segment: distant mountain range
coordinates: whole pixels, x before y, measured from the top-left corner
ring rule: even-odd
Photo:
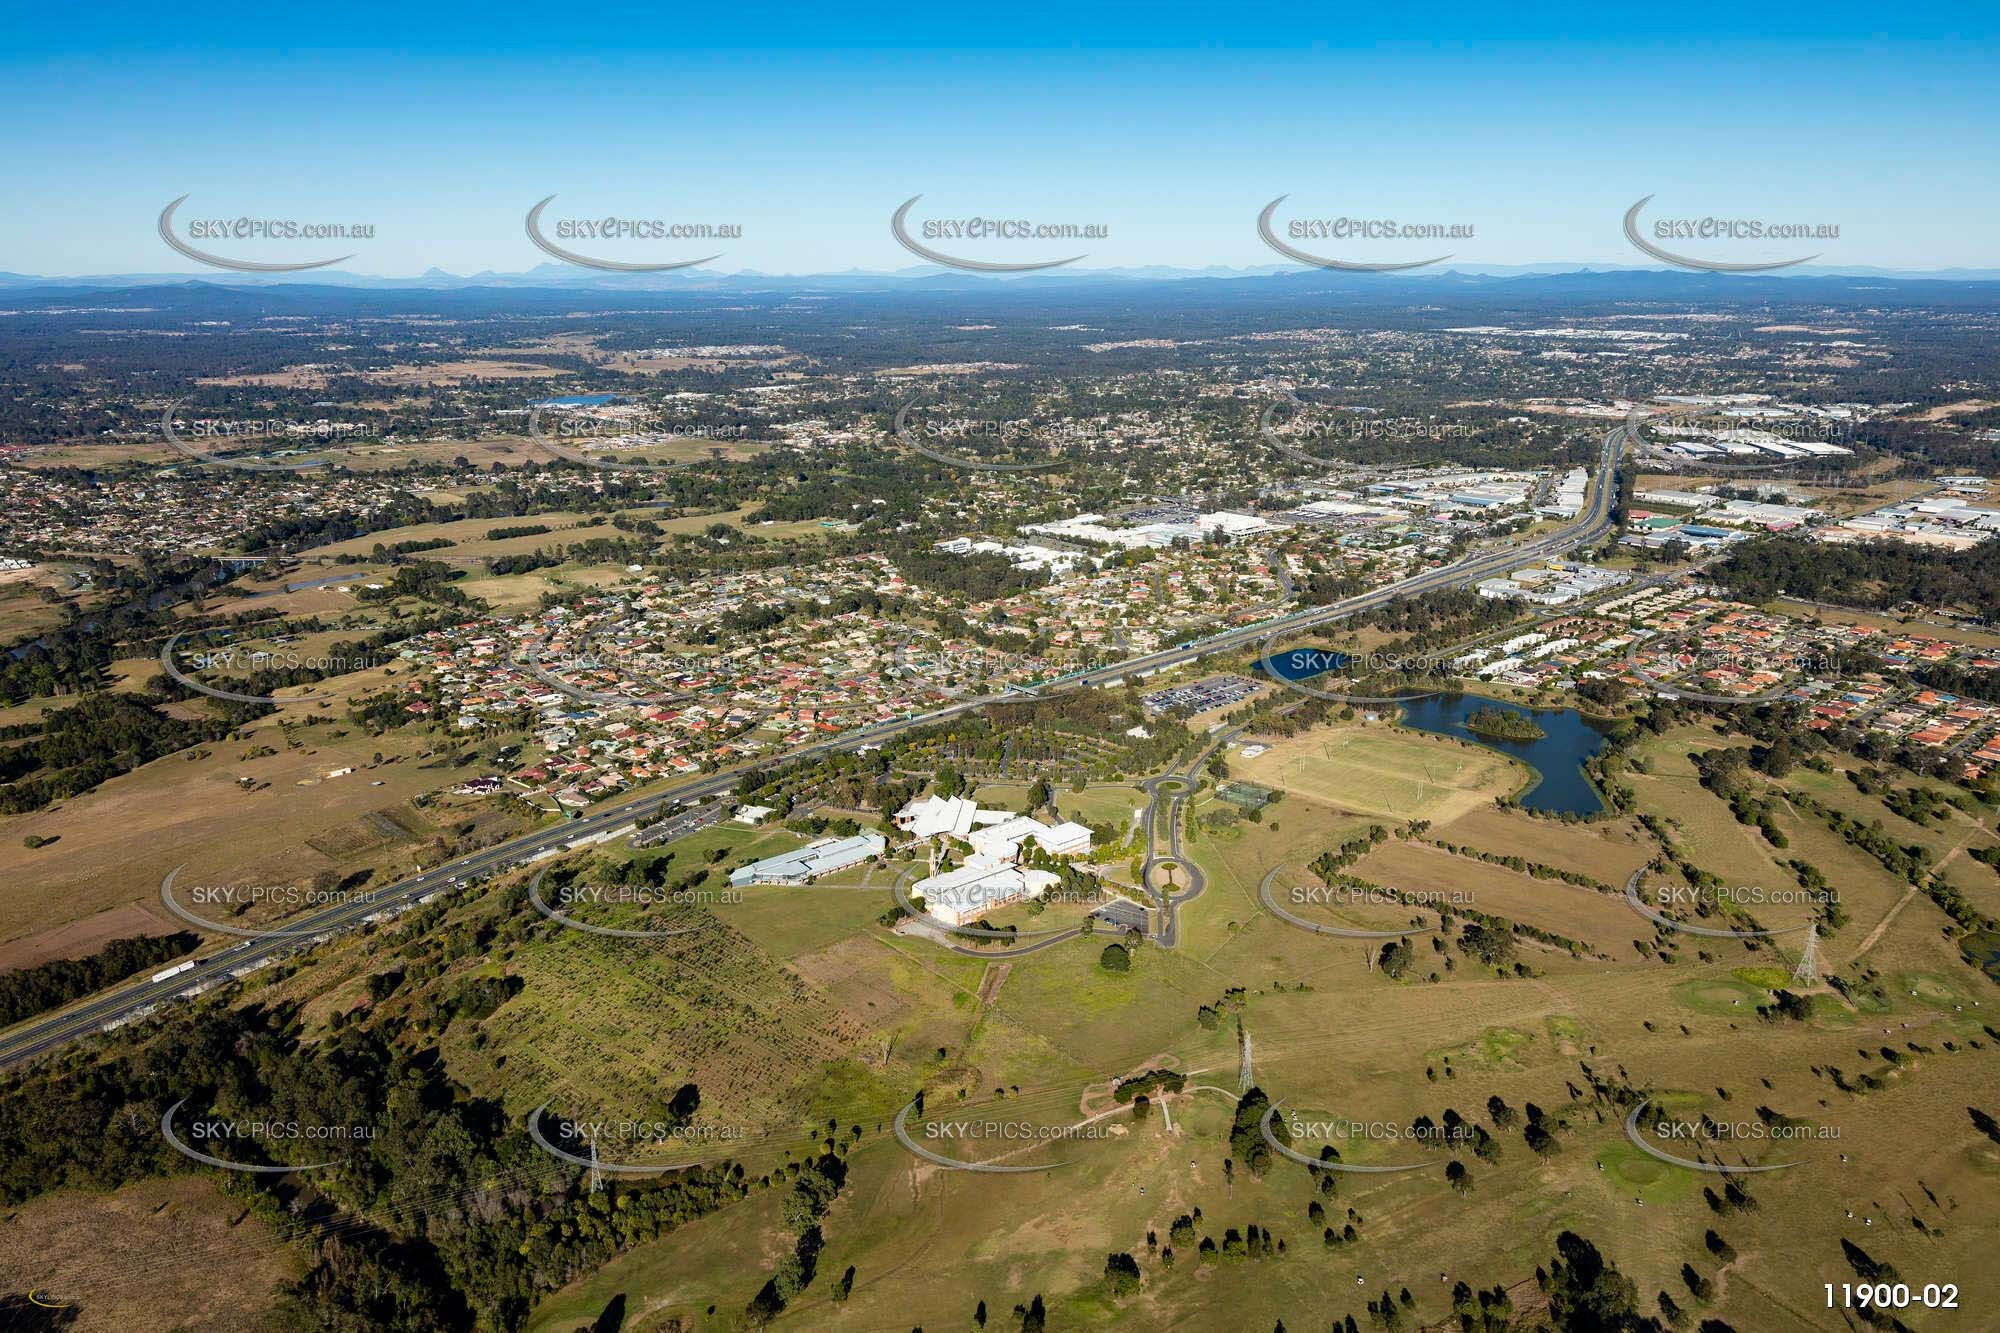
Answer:
[[[135,288],[197,283],[229,287],[316,286],[393,290],[529,288],[608,292],[691,291],[876,290],[913,286],[976,288],[997,283],[1071,286],[1094,283],[1139,283],[1271,279],[1299,283],[1467,282],[1544,277],[1647,275],[1740,283],[1747,280],[1791,282],[1816,279],[1873,279],[1900,282],[2000,282],[2000,269],[1899,270],[1870,267],[1803,266],[1756,275],[1712,275],[1656,266],[1579,263],[1516,265],[1448,265],[1393,274],[1349,273],[1278,264],[1238,268],[1149,266],[1129,268],[1052,269],[1013,275],[978,274],[924,264],[885,272],[856,270],[818,274],[775,274],[688,269],[649,274],[614,274],[550,262],[522,272],[457,275],[435,268],[415,277],[389,277],[325,270],[310,273],[131,273],[51,276],[0,272],[0,290],[26,289]]]

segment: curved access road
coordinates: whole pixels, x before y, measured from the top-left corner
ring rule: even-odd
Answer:
[[[1181,840],[1185,802],[1196,790],[1198,772],[1208,759],[1244,730],[1241,725],[1215,734],[1209,742],[1181,767],[1142,781],[1141,786],[1150,799],[1145,813],[1147,852],[1141,869],[1140,886],[1152,890],[1154,870],[1166,864],[1177,865],[1186,872],[1189,883],[1185,892],[1159,891],[1159,921],[1150,937],[1165,948],[1178,946],[1178,913],[1180,906],[1200,896],[1206,889],[1205,873],[1182,851]],[[1157,844],[1161,822],[1167,824],[1168,848],[1165,855],[1160,855]],[[1171,784],[1178,789],[1165,790]]]

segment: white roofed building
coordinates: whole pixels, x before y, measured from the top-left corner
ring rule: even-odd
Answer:
[[[844,838],[824,838],[798,849],[752,863],[730,872],[730,884],[735,887],[764,884],[806,884],[816,878],[859,864],[886,851],[886,840],[880,833],[867,833]]]
[[[1053,855],[1062,856],[1086,855],[1092,850],[1092,836],[1089,827],[1073,821],[1064,821],[1034,835],[1035,841],[1046,851]]]
[[[982,811],[971,799],[960,797],[947,798],[931,795],[911,802],[894,816],[895,827],[920,839],[948,836],[966,838],[975,827],[1000,823],[1015,817],[1004,811]]]
[[[974,857],[957,869],[922,879],[911,886],[911,894],[923,901],[926,914],[950,926],[961,926],[991,911],[1044,893],[1060,880],[1051,872],[995,863],[983,857]]]
[[[1013,862],[1019,860],[1022,843],[1031,840],[1049,854],[1062,856],[1086,854],[1092,845],[1089,828],[1067,821],[1054,827],[1028,816],[1016,816],[986,828],[975,830],[967,837],[975,853],[998,862]]]
[[[1089,827],[1069,820],[1052,826],[1032,817],[998,810],[983,810],[968,798],[944,798],[933,795],[911,802],[893,817],[896,827],[923,841],[946,835],[969,843],[975,855],[1001,865],[1018,861],[1022,844],[1031,839],[1046,853],[1057,856],[1087,855],[1093,845]]]

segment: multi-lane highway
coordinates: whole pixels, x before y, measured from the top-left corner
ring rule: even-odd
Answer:
[[[343,902],[285,921],[286,936],[243,940],[202,956],[193,970],[170,977],[126,983],[62,1011],[25,1022],[0,1036],[0,1067],[13,1064],[143,1014],[158,1005],[264,966],[329,936],[573,844],[593,839],[685,802],[720,796],[732,789],[738,775],[730,771],[600,808],[580,817],[456,859],[384,888],[365,900]],[[1627,442],[1628,427],[1620,425],[1605,435],[1590,508],[1571,526],[1528,543],[1484,553],[1347,600],[1311,608],[1114,664],[1080,672],[1040,688],[1038,694],[1100,685],[1137,674],[1170,668],[1208,655],[1258,645],[1275,635],[1328,624],[1428,590],[1467,584],[1598,539],[1609,529],[1620,453]],[[1023,693],[1010,691],[884,722],[788,752],[786,762],[862,747],[999,702],[1022,702]]]
[[[416,902],[518,866],[542,854],[596,838],[681,803],[724,795],[735,785],[736,773],[718,774],[659,793],[603,807],[582,816],[457,859],[388,886],[367,897],[342,902],[284,921],[285,936],[246,940],[201,957],[194,969],[165,979],[130,982],[66,1010],[20,1024],[0,1037],[0,1066],[15,1063],[143,1013],[162,1002],[252,971],[338,932],[396,912]],[[884,723],[791,752],[787,760],[878,742],[909,727],[948,718],[984,705],[988,699],[968,701],[916,717]]]

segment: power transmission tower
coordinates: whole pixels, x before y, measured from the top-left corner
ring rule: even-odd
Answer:
[[[1240,1060],[1239,1065],[1239,1091],[1247,1092],[1253,1085],[1252,1048],[1251,1039],[1239,1015],[1237,1023],[1239,1039]]]
[[[591,1164],[589,1179],[589,1192],[594,1195],[602,1191],[603,1179],[598,1159],[596,1132],[594,1127],[591,1132],[589,1141]]]
[[[1816,986],[1820,983],[1819,964],[1817,948],[1817,922],[1808,924],[1804,949],[1792,973],[1793,980],[1806,986]]]

